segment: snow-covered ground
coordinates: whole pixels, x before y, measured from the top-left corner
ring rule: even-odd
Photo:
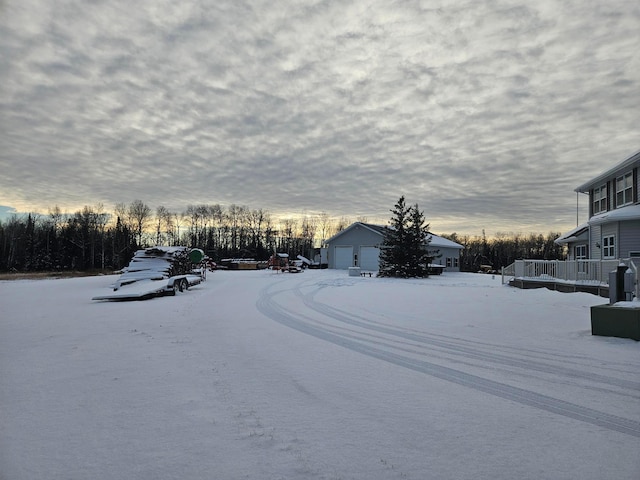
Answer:
[[[498,276],[448,273],[419,281],[349,277],[346,271],[312,270],[297,275],[264,271],[221,271],[210,274],[207,281],[178,296],[131,302],[91,302],[114,281],[114,277],[0,282],[0,480],[244,479],[634,479],[640,478],[640,342],[591,336],[589,307],[607,300],[583,293],[565,294],[544,290],[520,290],[502,285]]]

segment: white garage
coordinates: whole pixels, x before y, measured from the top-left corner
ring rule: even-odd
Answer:
[[[387,227],[359,222],[355,222],[326,241],[328,268],[347,269],[353,266],[358,266],[362,271],[377,272],[379,268],[379,259],[380,247],[384,242],[385,228]],[[430,238],[429,245],[429,250],[434,256],[432,263],[441,266],[443,271],[460,271],[459,257],[463,246],[445,238],[429,233]]]

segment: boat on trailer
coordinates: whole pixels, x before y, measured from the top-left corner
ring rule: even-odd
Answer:
[[[102,295],[94,296],[91,300],[139,300],[168,295],[175,295],[201,283],[206,277],[205,255],[202,250],[179,246],[172,247],[157,246],[137,251],[128,266],[124,268],[118,280],[111,285],[111,291]]]

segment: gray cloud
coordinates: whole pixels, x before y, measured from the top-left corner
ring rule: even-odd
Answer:
[[[400,194],[419,204],[436,232],[564,230],[575,225],[575,187],[634,152],[640,144],[638,98],[640,90],[640,5],[630,1],[454,2],[384,1],[362,2],[158,1],[61,2],[5,1],[0,19],[0,203],[25,211],[58,205],[71,209],[100,202],[108,206],[137,199],[179,210],[191,203],[237,203],[278,213],[320,212],[385,221]]]

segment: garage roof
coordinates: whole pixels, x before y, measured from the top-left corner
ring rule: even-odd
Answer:
[[[390,227],[360,222],[355,222],[345,229],[339,232],[326,241],[326,243],[330,243],[347,232],[359,226],[370,230],[383,237],[385,229]],[[457,243],[429,232],[431,237],[430,246],[448,248],[452,248],[463,249],[464,247]]]

